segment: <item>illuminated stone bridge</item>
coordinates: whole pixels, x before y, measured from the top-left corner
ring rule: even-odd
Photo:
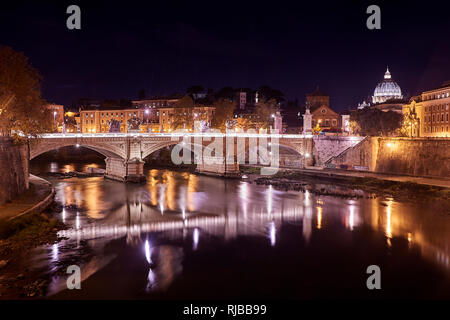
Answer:
[[[147,133],[116,133],[86,134],[77,133],[73,134],[43,134],[30,143],[30,160],[46,152],[68,146],[86,147],[102,154],[106,157],[106,177],[117,180],[128,182],[139,182],[145,180],[144,169],[144,159],[154,152],[164,148],[176,145],[179,162],[185,163],[191,159],[191,153],[195,155],[193,161],[197,166],[197,171],[208,174],[233,177],[239,175],[239,164],[261,164],[268,168],[278,168],[280,164],[281,151],[286,150],[297,155],[296,167],[315,166],[322,166],[328,161],[361,141],[362,137],[336,136],[314,137],[310,135],[283,134],[221,133],[159,133],[155,134]],[[184,152],[187,148],[190,152]]]

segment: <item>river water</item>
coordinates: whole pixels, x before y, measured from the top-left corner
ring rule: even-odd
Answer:
[[[141,185],[120,183],[97,177],[60,179],[46,175],[47,172],[81,171],[89,166],[101,167],[103,164],[42,162],[32,162],[31,171],[53,182],[56,190],[55,201],[65,207],[56,216],[70,227],[59,234],[67,239],[58,243],[36,248],[30,256],[24,258],[27,265],[42,272],[50,281],[47,297],[62,299],[113,298],[176,299],[289,298],[379,297],[400,298],[422,297],[450,298],[450,231],[450,217],[431,208],[428,204],[398,202],[393,199],[363,199],[352,200],[327,196],[315,196],[308,192],[277,190],[270,186],[261,186],[238,180],[229,180],[197,175],[187,172],[146,168],[147,182]],[[82,290],[66,290],[66,270],[69,265],[80,266],[82,281]],[[381,272],[381,290],[368,290],[365,282],[370,275],[366,273],[368,265],[379,265]]]

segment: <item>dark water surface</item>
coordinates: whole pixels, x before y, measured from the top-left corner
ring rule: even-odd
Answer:
[[[76,299],[83,298],[213,299],[222,298],[308,298],[327,297],[450,298],[449,276],[450,234],[450,217],[430,209],[428,205],[399,202],[389,199],[368,199],[350,200],[295,191],[286,192],[237,180],[226,180],[176,171],[147,169],[148,181],[143,185],[128,184],[107,180],[100,177],[60,179],[45,176],[46,172],[82,171],[88,166],[102,167],[103,163],[91,164],[31,163],[32,172],[52,181],[57,191],[55,200],[65,208],[57,216],[71,228],[59,233],[68,239],[54,245],[39,247],[23,262],[41,271],[52,280],[47,292],[50,298]],[[81,290],[67,290],[65,269],[71,264],[80,265],[83,282]],[[369,265],[378,265],[381,269],[381,290],[367,290],[366,283],[368,276],[366,270]]]

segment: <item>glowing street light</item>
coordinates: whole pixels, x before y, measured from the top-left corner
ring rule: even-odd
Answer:
[[[57,112],[55,110],[53,113],[54,118],[54,122],[56,129],[57,127],[56,120],[56,116]]]

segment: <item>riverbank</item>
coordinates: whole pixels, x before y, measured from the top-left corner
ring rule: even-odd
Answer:
[[[66,227],[60,222],[52,216],[52,212],[58,212],[58,207],[53,201],[55,191],[51,183],[34,175],[29,175],[30,186],[28,190],[10,202],[0,208],[0,298],[12,299],[23,297],[31,297],[43,295],[45,281],[41,279],[28,268],[21,266],[20,261],[21,257],[25,256],[34,248],[40,245],[52,243],[59,241],[57,234],[58,231]]]
[[[0,207],[0,220],[11,220],[29,213],[42,212],[53,200],[55,191],[51,183],[39,177],[30,174],[29,179],[29,189],[8,203]]]
[[[375,198],[379,197],[392,198],[401,201],[410,201],[429,202],[433,206],[445,213],[450,215],[450,180],[413,177],[406,176],[380,175],[373,173],[347,172],[337,172],[329,170],[295,169],[280,168],[279,172],[272,176],[261,176],[259,173],[260,168],[241,166],[241,171],[248,176],[248,182],[264,185],[271,185],[275,188],[287,191],[289,190],[306,191],[318,195],[326,195],[347,198]],[[325,188],[324,185],[330,185]]]
[[[1,220],[0,223],[0,299],[14,299],[28,297],[41,297],[45,295],[45,290],[48,283],[47,279],[42,278],[42,271],[34,266],[26,266],[21,263],[22,259],[30,255],[32,250],[41,245],[57,243],[61,240],[58,236],[57,232],[66,228],[65,225],[52,216],[57,206],[54,204],[42,213],[33,212],[19,217],[9,221]]]

